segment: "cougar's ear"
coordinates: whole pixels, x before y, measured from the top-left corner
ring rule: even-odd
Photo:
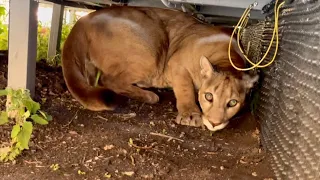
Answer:
[[[259,75],[255,75],[253,76],[246,74],[245,73],[242,77],[242,82],[243,86],[247,89],[251,89],[255,83],[259,80]]]
[[[209,61],[205,56],[201,56],[200,61],[201,73],[201,77],[204,78],[208,78],[212,77],[212,76],[216,71],[215,69]]]

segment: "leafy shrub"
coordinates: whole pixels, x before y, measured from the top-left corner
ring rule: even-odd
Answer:
[[[0,32],[1,30],[0,37],[0,50],[7,50],[8,48],[8,29],[7,25],[0,24]]]
[[[46,59],[48,63],[58,65],[61,63],[60,53],[64,43],[66,39],[69,34],[71,29],[73,26],[73,24],[63,24],[62,27],[61,35],[60,48],[60,52],[57,52],[57,55],[48,59],[47,58],[48,49],[48,45],[50,33],[50,28],[44,25],[40,22],[38,23],[37,50],[37,61],[41,60],[42,59]],[[0,6],[0,50],[7,50],[8,48],[8,26],[2,23],[2,21],[7,15],[6,10],[4,7]]]
[[[38,28],[37,45],[37,60],[46,59],[47,57],[47,52],[50,32],[50,30],[49,28],[42,25],[40,21],[38,24]]]
[[[6,25],[2,23],[6,17],[7,16],[6,9],[4,7],[0,6],[0,50],[3,50],[8,49],[8,29],[7,25]]]
[[[49,59],[47,59],[47,62],[53,65],[60,65],[61,63],[61,54],[60,54],[62,50],[64,43],[68,36],[73,26],[73,24],[63,24],[62,26],[61,35],[60,48],[56,55],[53,57],[49,57]]]
[[[51,116],[40,110],[40,104],[36,102],[31,99],[30,94],[28,90],[22,89],[14,90],[10,88],[6,88],[5,90],[0,90],[0,96],[7,95],[7,106],[6,111],[1,111],[0,116],[0,125],[9,124],[9,120],[12,120],[13,127],[11,133],[11,141],[9,146],[3,147],[0,148],[0,162],[3,161],[13,160],[25,149],[29,149],[29,142],[32,134],[33,128],[33,124],[32,122],[43,125],[46,125],[52,118]]]

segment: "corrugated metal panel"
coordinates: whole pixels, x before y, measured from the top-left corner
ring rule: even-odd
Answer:
[[[316,180],[320,179],[320,23],[320,5],[319,1],[313,0],[296,0],[291,3],[287,2],[282,10],[279,21],[280,45],[277,57],[274,63],[269,67],[263,70],[264,79],[259,94],[260,98],[258,104],[257,113],[259,118],[262,122],[262,141],[264,146],[270,151],[273,160],[272,166],[278,179],[309,179]],[[273,12],[267,15],[267,25],[273,18]],[[263,10],[273,10],[272,5]],[[262,51],[267,47],[263,44]]]

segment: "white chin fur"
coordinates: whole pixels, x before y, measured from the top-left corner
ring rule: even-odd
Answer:
[[[217,126],[213,126],[208,120],[209,119],[203,118],[202,117],[204,125],[211,131],[217,131],[223,129],[228,125],[229,121],[228,121]]]

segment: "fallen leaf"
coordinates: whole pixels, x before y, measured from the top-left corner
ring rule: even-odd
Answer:
[[[115,146],[111,144],[112,145],[105,145],[103,149],[105,150],[109,150],[114,148]]]
[[[104,174],[104,177],[109,178],[111,178],[112,175],[107,172]]]
[[[77,135],[79,134],[75,131],[69,131],[69,134],[73,135]]]
[[[122,174],[129,176],[131,176],[135,173],[132,171],[125,171],[127,172],[122,172]]]

